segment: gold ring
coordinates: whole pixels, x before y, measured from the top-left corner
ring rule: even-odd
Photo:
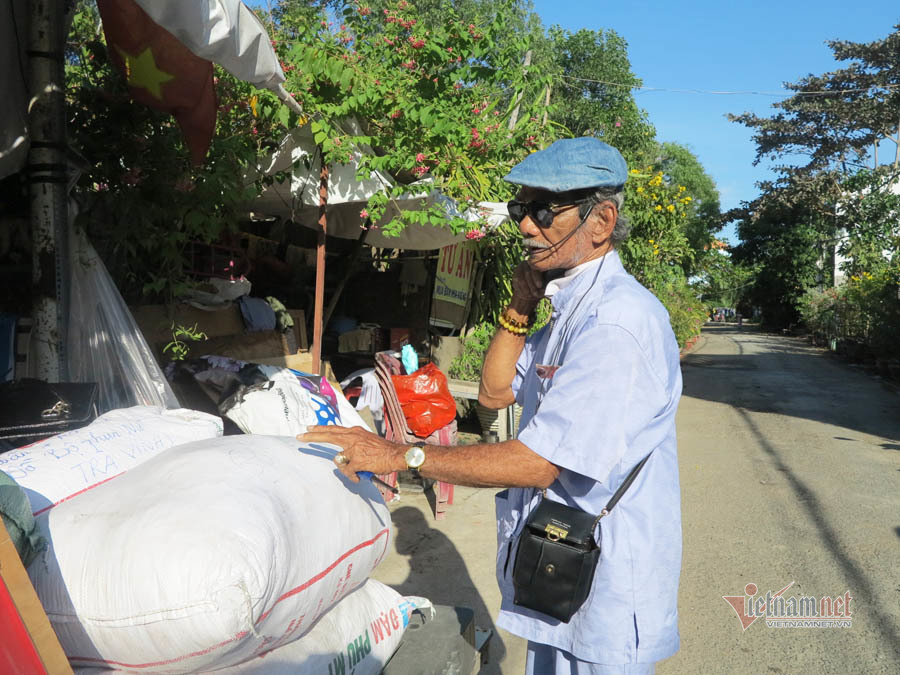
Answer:
[[[339,465],[346,465],[350,463],[350,459],[343,453],[338,453],[334,458],[335,463]]]

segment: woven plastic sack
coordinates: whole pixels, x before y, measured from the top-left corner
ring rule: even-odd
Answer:
[[[169,410],[155,406],[136,406],[107,412],[85,427],[61,433],[33,444],[0,455],[0,469],[10,475],[25,491],[35,515],[43,513],[56,505],[104,484],[169,448],[198,440],[222,436],[222,419],[205,413],[188,409]]]
[[[236,665],[302,636],[333,606],[364,582],[389,549],[390,515],[377,489],[367,480],[352,484],[333,468],[333,446],[299,444],[295,439],[265,436],[227,436],[172,448],[110,482],[58,506],[37,519],[51,544],[28,568],[33,585],[72,666],[95,666],[139,672],[188,673]]]
[[[230,675],[269,675],[328,674],[379,675],[396,650],[415,610],[427,610],[432,604],[422,598],[404,597],[389,587],[370,578],[364,585],[346,597],[327,613],[301,638],[284,646],[278,645],[271,651],[240,666],[218,671]]]

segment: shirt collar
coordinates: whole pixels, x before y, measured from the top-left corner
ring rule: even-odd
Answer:
[[[598,282],[623,269],[618,253],[615,248],[603,256],[583,263],[565,271],[564,275],[549,282],[545,290],[545,296],[550,298],[555,311],[563,311],[570,298],[578,296],[577,289],[594,281],[595,277]],[[588,288],[584,288],[581,292],[586,292]]]

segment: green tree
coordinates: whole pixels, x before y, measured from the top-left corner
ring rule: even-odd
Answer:
[[[837,250],[846,261],[843,271],[852,276],[873,275],[890,268],[900,267],[900,170],[881,166],[878,170],[862,170],[843,182],[844,195],[839,205],[841,223],[846,225],[837,243]]]
[[[727,307],[748,309],[750,292],[756,272],[753,268],[735,263],[730,253],[717,247],[712,247],[703,270],[694,284],[700,294],[701,300],[709,307]]]
[[[663,172],[664,178],[669,185],[684,187],[689,200],[684,206],[685,216],[682,227],[690,247],[694,252],[694,256],[685,267],[685,272],[688,277],[700,272],[706,259],[705,253],[712,250],[714,238],[713,234],[723,226],[720,209],[719,194],[714,181],[706,172],[696,155],[684,146],[674,143],[664,143],[660,145],[655,168]]]
[[[732,249],[733,261],[740,265],[755,268],[755,276],[746,298],[753,306],[761,309],[764,325],[777,328],[791,325],[799,320],[798,306],[801,298],[808,289],[818,284],[827,283],[827,270],[823,268],[822,235],[820,224],[815,215],[801,206],[789,207],[770,199],[757,201],[745,210],[744,217],[738,224],[738,234],[742,242]]]
[[[285,130],[274,118],[280,104],[266,103],[267,114],[252,115],[250,102],[255,89],[217,69],[219,109],[217,130],[204,166],[191,167],[180,129],[172,117],[133,102],[122,77],[110,64],[102,32],[98,34],[99,16],[94,3],[83,3],[76,13],[66,47],[66,93],[69,138],[84,160],[74,194],[79,202],[80,223],[85,226],[127,301],[134,302],[147,295],[166,299],[183,287],[185,250],[193,241],[212,242],[237,226],[246,204],[257,195],[259,186],[246,184],[245,175],[263,149],[274,146],[275,127]],[[258,92],[262,101],[275,101],[274,94]]]
[[[638,107],[631,90],[642,85],[642,81],[633,74],[627,52],[627,41],[613,30],[580,30],[574,33],[553,26],[548,32],[549,53],[554,62],[557,74],[551,96],[555,104],[551,119],[567,128],[573,136],[595,136],[619,149],[631,165],[643,166],[649,162],[655,146],[655,130],[648,120],[647,113]]]
[[[528,36],[508,29],[519,13],[516,2],[497,1],[493,6],[496,13],[480,22],[465,21],[449,6],[442,25],[423,26],[413,5],[403,0],[384,4],[380,13],[364,2],[343,7],[339,27],[326,13],[312,14],[305,3],[283,2],[275,11],[277,51],[288,65],[288,89],[302,93],[297,99],[311,117],[311,129],[327,160],[345,162],[356,154],[362,176],[376,169],[390,174],[400,182],[392,192],[375,195],[366,206],[360,224],[368,217],[377,221],[390,200],[409,190],[406,185],[429,176],[433,187],[463,204],[509,196],[512,189],[501,181],[507,169],[548,139],[533,111],[546,84],[537,68],[523,69],[522,60],[529,47]],[[439,208],[406,212],[385,226],[385,234],[399,233],[409,223],[426,223],[460,230],[472,226],[461,218],[450,218]],[[359,121],[362,133],[351,133],[349,119]],[[509,128],[518,103],[521,111],[513,128]]]
[[[745,125],[754,130],[754,139],[758,145],[757,162],[766,157],[777,160],[789,159],[795,156],[805,156],[807,163],[797,163],[791,166],[805,175],[823,170],[839,168],[846,172],[849,166],[866,164],[875,144],[885,139],[892,140],[897,145],[894,160],[895,167],[900,163],[900,119],[897,112],[900,108],[900,23],[893,32],[881,40],[863,43],[836,40],[828,42],[836,60],[850,62],[847,67],[819,75],[809,75],[784,87],[798,93],[772,106],[779,112],[769,118],[747,113],[729,116],[731,120]]]

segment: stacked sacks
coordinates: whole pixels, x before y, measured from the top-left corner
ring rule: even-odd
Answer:
[[[413,618],[414,611],[433,607],[424,598],[404,597],[378,581],[370,579],[360,588],[350,594],[318,620],[302,638],[260,656],[244,664],[218,672],[245,675],[295,675],[299,673],[332,674],[379,675],[396,650],[405,630]]]
[[[389,549],[390,515],[376,488],[367,481],[351,484],[332,466],[333,447],[300,444],[292,438],[261,436],[233,436],[195,442],[167,450],[113,480],[59,505],[37,518],[52,544],[28,569],[46,612],[72,664],[152,672],[191,672],[237,665],[284,646],[304,636],[328,610],[363,584]]]
[[[75,496],[86,492],[120,475],[166,449],[196,440],[222,436],[223,427],[221,419],[201,412],[187,409],[170,410],[155,406],[137,406],[107,412],[85,427],[59,434],[31,445],[0,454],[0,467],[26,491],[34,515],[38,515]]]

